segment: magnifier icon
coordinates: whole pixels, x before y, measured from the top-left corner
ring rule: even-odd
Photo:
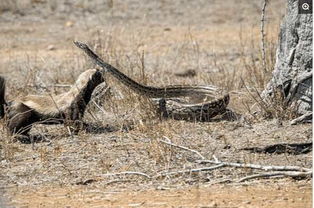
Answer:
[[[309,4],[307,3],[303,3],[302,5],[302,9],[305,10],[309,10]]]

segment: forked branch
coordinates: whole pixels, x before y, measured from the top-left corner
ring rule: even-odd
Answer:
[[[197,163],[202,164],[209,164],[207,163],[213,164],[213,166],[182,170],[170,172],[163,173],[157,174],[156,178],[167,176],[184,174],[191,173],[210,171],[226,167],[245,168],[263,170],[268,172],[262,173],[250,175],[236,180],[236,182],[241,182],[257,178],[267,178],[276,176],[279,177],[301,177],[312,176],[312,169],[296,166],[276,166],[252,164],[238,163],[230,162],[226,162],[220,161],[216,158],[215,160],[196,160]],[[161,140],[162,143],[182,149],[194,153],[199,157],[204,158],[198,151],[179,145],[174,144],[169,141],[165,141]],[[234,181],[229,179],[226,181]]]
[[[255,164],[251,164],[227,162],[218,161],[210,160],[200,160],[195,162],[202,164],[204,164],[209,163],[219,165],[217,164],[222,164],[229,167],[243,168],[247,168],[263,170],[268,171],[294,171],[307,172],[312,170],[307,168],[296,166],[267,166]]]

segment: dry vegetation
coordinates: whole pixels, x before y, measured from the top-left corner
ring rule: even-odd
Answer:
[[[282,1],[270,1],[266,16],[266,72],[262,65],[260,45],[260,0],[228,0],[227,4],[217,0],[175,1],[96,0],[92,1],[5,0],[0,2],[0,73],[7,78],[7,100],[28,94],[57,93],[66,91],[80,73],[94,65],[72,44],[73,40],[85,41],[107,61],[140,82],[157,86],[173,84],[213,84],[229,90],[231,97],[230,109],[243,116],[238,121],[215,120],[211,122],[191,122],[167,120],[160,121],[153,113],[153,109],[148,100],[133,93],[108,75],[107,80],[108,86],[100,86],[83,119],[91,125],[87,130],[73,136],[64,125],[47,126],[38,125],[30,132],[39,139],[31,145],[12,141],[5,128],[1,126],[0,155],[0,185],[11,204],[17,207],[190,207],[240,207],[272,207],[276,206],[297,207],[311,207],[311,178],[290,178],[266,180],[258,179],[241,182],[238,179],[266,171],[226,167],[204,172],[176,174],[157,178],[161,174],[210,166],[197,163],[198,154],[168,145],[160,141],[168,141],[197,151],[207,159],[217,158],[222,161],[284,166],[289,165],[312,168],[312,153],[294,155],[289,153],[277,154],[251,153],[242,149],[248,147],[259,147],[280,143],[302,143],[312,141],[312,127],[306,124],[291,127],[288,121],[295,116],[292,109],[280,103],[280,93],[270,105],[264,103],[259,96],[270,77],[274,65],[277,36],[285,5]],[[196,77],[179,77],[174,74],[194,69]],[[205,195],[212,189],[218,190],[215,194]],[[240,199],[233,192],[245,196]],[[181,199],[190,199],[190,203]],[[250,185],[249,190],[243,185]],[[166,198],[173,195],[175,199]]]

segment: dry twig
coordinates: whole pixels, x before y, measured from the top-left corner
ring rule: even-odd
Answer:
[[[261,39],[262,55],[262,60],[264,72],[267,72],[266,60],[266,56],[265,41],[265,33],[264,29],[265,21],[265,11],[268,1],[269,0],[264,0],[262,8],[261,21]]]
[[[266,166],[254,164],[235,163],[231,162],[226,162],[210,160],[198,160],[200,161],[195,161],[202,164],[210,163],[213,164],[223,164],[226,166],[240,168],[244,168],[259,169],[267,171],[294,171],[307,172],[312,170],[307,168],[296,166]]]
[[[140,172],[124,171],[126,172],[111,173],[103,174],[99,176],[104,177],[114,176],[127,175],[135,175],[142,176],[146,178],[151,179],[151,178],[152,177],[147,174]]]
[[[199,168],[184,170],[175,171],[171,172],[161,173],[155,176],[155,178],[163,177],[165,176],[176,175],[188,173],[193,173],[205,171],[211,171],[216,169],[221,168],[225,166],[224,164],[218,164],[218,165],[207,167]]]
[[[164,138],[168,140],[169,141],[159,140],[159,141],[165,144],[181,149],[192,152],[196,154],[203,160],[206,158],[202,155],[202,154],[195,150],[188,148],[184,146],[179,145],[172,143],[170,139],[164,136]]]
[[[212,164],[217,164],[214,166],[199,168],[169,172],[165,173],[161,173],[154,177],[155,178],[188,173],[192,173],[206,171],[210,171],[221,168],[226,167],[246,168],[257,169],[268,171],[280,171],[278,172],[272,172],[257,174],[250,175],[237,180],[237,182],[241,182],[252,179],[278,176],[279,177],[300,177],[309,176],[313,174],[311,169],[295,166],[266,166],[254,164],[247,164],[239,163],[225,162],[219,161],[215,156],[213,160],[201,160],[195,161],[201,164],[211,163]],[[168,137],[163,137],[169,141],[159,140],[163,143],[175,147],[188,151],[192,152],[196,154],[201,158],[206,158],[202,154],[195,150],[179,145],[172,143]],[[227,182],[233,181],[230,179],[221,181],[223,182]]]
[[[251,179],[260,178],[265,178],[277,176],[278,177],[303,177],[312,175],[312,171],[304,172],[300,172],[296,171],[290,172],[290,171],[288,172],[273,172],[257,174],[247,176],[240,179],[236,182],[243,182]]]
[[[312,121],[312,112],[308,112],[303,115],[295,119],[290,122],[291,125],[294,125],[302,123],[311,123]]]

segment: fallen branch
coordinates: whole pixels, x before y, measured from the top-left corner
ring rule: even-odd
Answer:
[[[303,115],[295,119],[290,122],[291,125],[294,125],[302,123],[311,123],[312,121],[312,112],[307,112],[309,113],[306,113]]]
[[[210,163],[213,164],[222,164],[225,166],[240,168],[244,168],[259,169],[267,171],[294,171],[307,172],[312,170],[310,169],[297,166],[266,166],[254,164],[235,163],[231,162],[226,162],[210,160],[198,160],[197,163],[204,164]]]
[[[202,154],[195,150],[188,148],[184,146],[179,145],[172,143],[170,139],[164,136],[164,138],[165,138],[169,141],[159,140],[159,141],[165,144],[181,149],[188,151],[189,151],[196,154],[203,160],[206,158],[202,155]]]
[[[257,174],[252,175],[239,179],[238,182],[240,182],[256,178],[263,177],[271,177],[275,176],[286,177],[290,177],[305,176],[312,175],[312,170],[310,169],[297,166],[266,166],[255,164],[247,164],[241,163],[225,162],[219,161],[215,156],[213,160],[204,160],[204,159],[196,161],[197,163],[204,164],[211,163],[217,165],[215,166],[205,167],[186,170],[182,170],[165,173],[159,174],[155,177],[157,178],[166,176],[182,174],[189,173],[207,171],[209,171],[224,167],[248,168],[254,169],[258,169],[266,171],[281,171],[279,172],[273,172]],[[168,137],[163,137],[169,141],[159,140],[163,143],[175,147],[188,151],[192,152],[196,154],[201,158],[206,158],[202,154],[195,150],[179,145],[172,143]],[[232,181],[229,178],[228,181]]]
[[[220,168],[224,167],[226,165],[220,164],[219,165],[207,167],[191,169],[186,170],[182,170],[170,172],[162,173],[155,176],[155,178],[163,177],[165,176],[176,175],[188,173],[193,173],[205,171],[210,171]]]
[[[252,179],[259,178],[272,177],[276,176],[281,177],[303,177],[310,176],[312,175],[312,171],[304,172],[300,172],[294,171],[296,172],[273,172],[257,174],[247,176],[242,178],[236,181],[239,182],[243,182]]]

